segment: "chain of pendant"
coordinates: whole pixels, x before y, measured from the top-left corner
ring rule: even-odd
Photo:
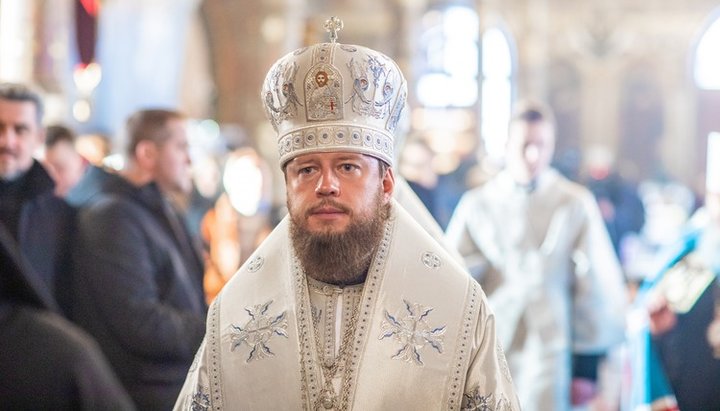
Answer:
[[[350,390],[350,379],[344,374],[342,378],[342,384],[339,399],[339,405],[337,402],[338,398],[335,394],[335,389],[333,385],[333,380],[341,364],[345,363],[344,370],[346,375],[349,368],[347,362],[348,357],[347,353],[350,348],[351,342],[355,333],[359,308],[355,306],[352,311],[350,318],[345,328],[338,353],[331,365],[326,365],[319,336],[319,324],[313,324],[313,330],[317,354],[324,381],[323,394],[333,394],[332,399],[327,398],[323,395],[317,400],[314,409],[328,409],[333,408],[337,405],[338,410],[345,410]]]

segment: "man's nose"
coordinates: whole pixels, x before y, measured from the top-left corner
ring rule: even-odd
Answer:
[[[10,145],[15,139],[15,135],[14,131],[10,128],[6,127],[0,127],[0,146],[1,146],[5,147]]]
[[[340,191],[338,178],[332,170],[326,170],[322,171],[319,177],[315,191],[317,195],[322,196],[334,196],[338,195]]]

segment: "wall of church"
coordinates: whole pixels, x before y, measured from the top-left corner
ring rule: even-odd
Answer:
[[[616,154],[619,167],[635,179],[668,176],[697,187],[704,167],[704,136],[698,134],[697,102],[699,94],[692,83],[691,66],[693,46],[699,31],[717,4],[709,0],[696,0],[679,3],[660,0],[644,1],[489,0],[474,2],[484,25],[501,19],[515,40],[517,56],[517,97],[537,97],[548,101],[556,111],[558,119],[558,156],[579,163],[581,154],[596,145],[603,145]],[[436,3],[431,1],[329,0],[298,0],[252,1],[205,0],[201,7],[207,29],[217,90],[215,113],[219,121],[241,123],[254,137],[272,141],[258,96],[261,82],[272,61],[292,49],[324,39],[321,22],[331,14],[344,18],[345,27],[340,36],[341,41],[366,45],[380,50],[396,58],[413,85],[412,59],[418,37],[418,21],[425,9]],[[263,150],[273,152],[274,145]]]
[[[694,186],[703,185],[698,179],[704,168],[705,136],[697,133],[697,109],[698,93],[692,81],[693,46],[702,27],[718,4],[711,1],[694,1],[678,4],[657,1],[639,2],[603,2],[529,1],[495,2],[481,2],[484,12],[501,14],[516,37],[518,52],[518,78],[520,94],[539,96],[549,101],[557,113],[560,122],[558,156],[566,150],[579,149],[583,151],[597,144],[605,145],[617,154],[618,165],[628,174],[637,178],[671,176]]]

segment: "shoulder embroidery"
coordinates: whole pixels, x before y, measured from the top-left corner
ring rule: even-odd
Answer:
[[[193,394],[192,399],[190,406],[190,411],[206,411],[211,409],[210,398],[205,387],[198,387],[198,391]]]
[[[231,325],[232,331],[231,339],[232,343],[231,347],[231,351],[244,344],[251,348],[248,358],[246,359],[246,363],[257,359],[261,359],[275,356],[267,344],[274,335],[282,336],[288,339],[287,330],[287,320],[285,311],[275,316],[266,315],[269,307],[273,301],[271,301],[251,307],[246,307],[245,310],[251,317],[243,327]]]
[[[261,269],[264,263],[264,258],[261,256],[255,256],[248,264],[248,272],[252,273],[256,272]]]
[[[382,331],[379,340],[392,337],[403,345],[392,358],[406,361],[414,364],[420,366],[424,365],[421,356],[421,350],[428,344],[439,353],[443,353],[443,336],[445,332],[446,326],[432,327],[427,323],[427,317],[433,309],[432,307],[425,307],[419,304],[413,303],[403,300],[406,312],[400,315],[392,315],[385,309],[384,318],[381,325]]]
[[[439,269],[442,264],[441,258],[436,254],[430,251],[426,251],[421,255],[421,260],[426,267],[433,269]]]
[[[496,400],[493,393],[490,393],[486,395],[481,394],[479,384],[469,392],[464,394],[463,395],[461,411],[510,411],[511,409],[509,401],[502,394]]]

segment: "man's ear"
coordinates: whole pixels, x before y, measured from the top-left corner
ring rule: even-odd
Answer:
[[[382,179],[382,186],[385,200],[389,200],[390,199],[394,190],[395,181],[393,169],[389,166],[386,170],[384,175]]]
[[[134,153],[135,159],[138,165],[144,168],[151,168],[154,166],[157,156],[157,147],[155,143],[149,140],[142,140],[136,145]]]

